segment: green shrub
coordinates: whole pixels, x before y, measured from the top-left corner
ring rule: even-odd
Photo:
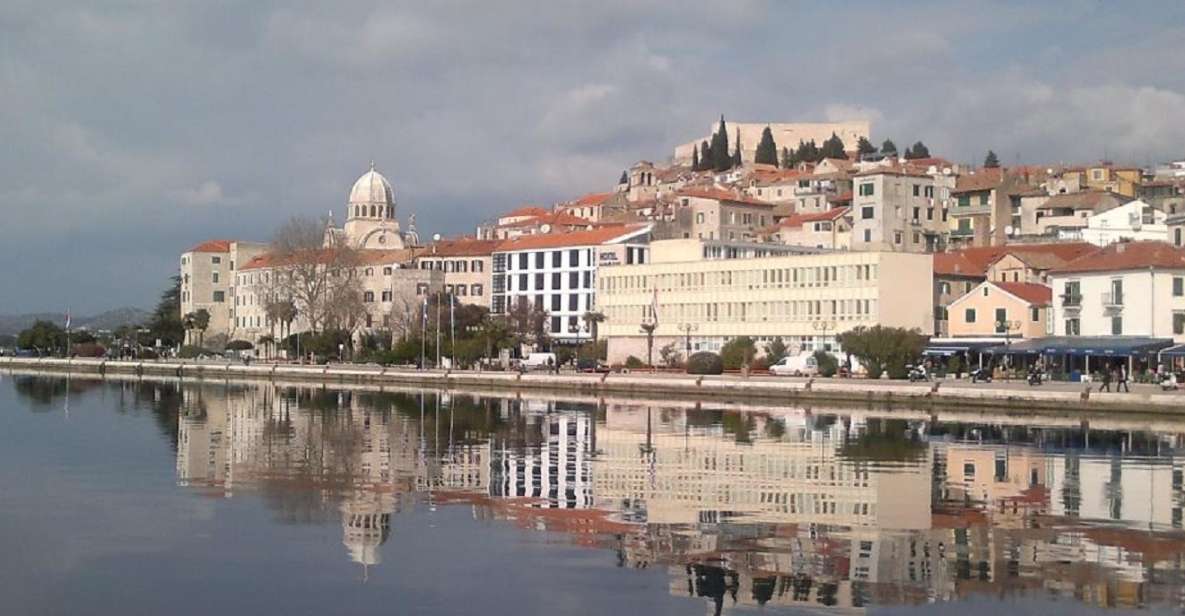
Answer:
[[[961,357],[958,355],[952,355],[947,363],[947,372],[951,374],[961,375],[964,370]]]
[[[185,345],[179,350],[178,357],[182,359],[193,359],[203,355],[218,355],[212,351],[193,345]]]
[[[839,366],[838,361],[831,353],[823,350],[816,350],[813,355],[817,363],[819,375],[825,377],[833,377],[838,371]]]
[[[754,342],[750,337],[742,336],[733,339],[728,342],[722,347],[720,355],[723,365],[725,369],[734,370],[740,369],[743,365],[747,364],[751,365],[756,354],[756,347]]]
[[[688,374],[718,375],[723,373],[724,367],[723,362],[720,356],[714,353],[706,351],[701,351],[691,355],[687,362],[687,366],[686,370]]]
[[[246,340],[236,339],[228,342],[225,347],[225,350],[232,351],[240,351],[253,349],[254,347],[252,343]]]
[[[645,367],[646,364],[639,358],[632,355],[627,357],[625,363],[625,367],[631,369],[637,369]]]
[[[907,374],[907,366],[920,356],[928,340],[926,336],[915,330],[876,325],[872,327],[859,326],[840,335],[839,341],[844,351],[856,357],[867,370],[869,377],[875,379],[887,372],[891,378],[905,378]]]
[[[777,363],[787,355],[789,350],[781,338],[774,338],[771,342],[766,345],[766,352],[765,357],[767,365],[773,365]]]

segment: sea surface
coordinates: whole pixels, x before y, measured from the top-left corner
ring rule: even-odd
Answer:
[[[467,393],[138,380],[105,380],[0,373],[0,615],[372,614],[914,614],[1180,613],[1185,605],[1185,420],[1108,417],[1088,421],[1023,413],[991,415],[867,408],[751,407],[606,398],[527,398]]]

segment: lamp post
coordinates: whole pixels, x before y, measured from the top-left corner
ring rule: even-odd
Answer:
[[[823,344],[827,336],[827,332],[835,329],[837,323],[833,320],[818,320],[811,323],[814,330],[821,333],[821,344]],[[820,347],[815,350],[825,350]]]
[[[589,324],[585,323],[584,325],[574,324],[569,325],[568,331],[576,341],[576,367],[579,371],[579,361],[581,358],[581,348],[583,344],[580,337],[582,333],[590,333],[591,329]]]
[[[678,329],[684,333],[685,337],[685,361],[690,358],[692,349],[691,342],[691,333],[698,330],[698,325],[694,323],[686,322],[678,325]]]
[[[653,369],[653,364],[652,357],[654,332],[657,327],[657,322],[648,321],[642,323],[640,327],[640,331],[646,334],[647,340],[647,364]]]

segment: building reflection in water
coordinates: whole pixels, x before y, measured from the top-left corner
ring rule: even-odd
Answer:
[[[415,502],[430,507],[468,505],[478,518],[506,521],[531,530],[563,533],[575,543],[614,551],[623,567],[666,567],[671,593],[704,598],[710,611],[723,612],[733,605],[779,605],[841,608],[951,601],[976,595],[1042,595],[1102,606],[1184,605],[1181,450],[1185,431],[1094,429],[1068,421],[1044,427],[1006,418],[996,423],[954,423],[930,417],[861,411],[821,413],[799,408],[747,413],[625,401],[598,404],[402,393],[369,393],[260,386],[182,388],[177,437],[177,483],[202,494],[227,498],[248,490],[262,495],[284,523],[321,522],[340,517],[346,554],[365,569],[382,563],[383,550],[399,550],[391,521]]]

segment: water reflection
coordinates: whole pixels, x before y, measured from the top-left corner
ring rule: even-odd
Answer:
[[[343,555],[366,571],[400,552],[391,520],[416,502],[432,507],[470,507],[475,518],[560,534],[575,544],[611,551],[620,567],[666,569],[670,594],[703,598],[710,612],[721,613],[735,606],[790,606],[845,609],[1014,596],[1048,597],[1105,607],[1181,606],[1185,601],[1182,462],[1185,429],[1122,429],[1122,422],[1100,429],[1065,421],[1024,420],[972,423],[872,411],[818,412],[794,407],[758,413],[624,401],[565,402],[425,393],[388,393],[249,385],[187,386],[139,381],[116,386],[132,406],[147,408],[175,440],[177,485],[201,495],[227,499],[246,493],[258,495],[281,524],[341,524]],[[53,408],[80,385],[15,379],[15,387],[42,411]]]

